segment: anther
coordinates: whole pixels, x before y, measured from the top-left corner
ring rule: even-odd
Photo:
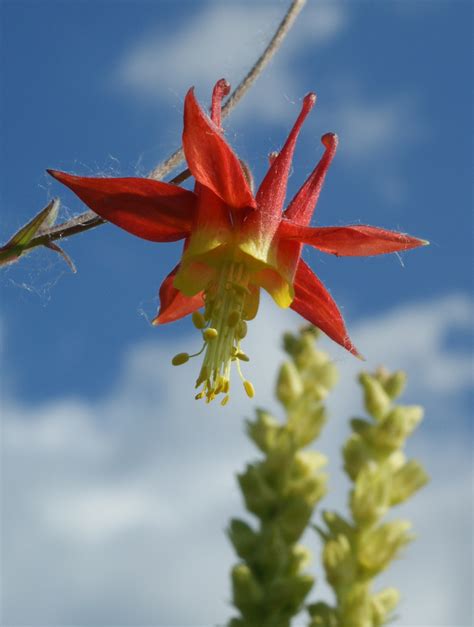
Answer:
[[[242,361],[249,362],[250,360],[248,356],[244,353],[239,351],[235,354],[235,358],[240,360]]]
[[[236,310],[233,310],[229,315],[227,319],[227,324],[230,328],[234,327],[239,323],[240,319],[240,312]]]
[[[173,357],[172,360],[172,365],[177,366],[181,365],[185,363],[189,360],[190,356],[188,353],[179,353]]]
[[[206,320],[202,313],[199,311],[194,311],[192,315],[192,321],[194,325],[197,329],[203,329],[206,325]]]
[[[231,396],[227,395],[222,399],[221,404],[221,406],[225,406],[229,401]]]
[[[247,334],[247,323],[243,320],[241,320],[238,327],[237,332],[237,337],[240,339],[244,339]]]
[[[243,384],[246,393],[249,398],[253,398],[255,394],[255,390],[254,387],[250,381],[244,379]]]
[[[218,336],[218,331],[214,328],[210,327],[203,332],[203,337],[206,342],[211,341],[217,338]]]

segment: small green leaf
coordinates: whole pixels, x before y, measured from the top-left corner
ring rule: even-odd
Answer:
[[[56,244],[45,237],[44,240],[30,245],[35,237],[40,238],[43,233],[54,224],[57,218],[60,206],[60,200],[56,197],[41,211],[31,220],[14,234],[13,236],[4,246],[0,247],[0,266],[9,264],[15,262],[24,254],[36,247],[42,245],[60,254],[74,273],[77,272],[74,264],[68,255]]]
[[[17,247],[24,249],[30,242],[36,234],[39,234],[41,227],[46,228],[52,226],[56,220],[59,209],[60,203],[59,199],[53,199],[49,204],[15,234],[3,248]]]

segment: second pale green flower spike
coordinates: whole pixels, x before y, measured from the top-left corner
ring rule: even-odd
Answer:
[[[370,416],[369,420],[356,418],[351,421],[352,432],[343,449],[344,467],[354,485],[349,495],[350,521],[333,512],[324,512],[325,527],[318,530],[323,540],[323,561],[327,579],[335,593],[337,603],[334,607],[322,602],[311,605],[309,609],[311,620],[310,627],[380,627],[389,621],[398,602],[399,592],[392,587],[375,594],[371,591],[373,579],[386,568],[412,538],[409,521],[399,520],[383,523],[382,519],[391,507],[405,501],[429,480],[422,466],[415,460],[406,460],[403,449],[406,441],[422,418],[422,407],[394,405],[394,401],[403,391],[405,384],[404,372],[389,373],[382,368],[372,375],[363,372],[359,379],[363,389],[366,410]]]

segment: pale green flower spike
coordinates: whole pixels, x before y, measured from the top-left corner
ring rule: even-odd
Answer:
[[[297,543],[309,522],[315,507],[326,491],[326,476],[321,470],[327,461],[320,453],[301,450],[318,437],[326,419],[326,412],[322,402],[337,380],[337,371],[326,354],[315,348],[316,330],[306,328],[298,336],[286,335],[284,339],[285,349],[291,358],[280,369],[275,393],[286,411],[286,421],[282,424],[263,410],[258,410],[256,419],[247,423],[248,434],[264,455],[264,459],[249,465],[238,478],[247,509],[259,519],[258,530],[242,520],[234,519],[229,527],[229,537],[241,561],[232,569],[233,603],[241,615],[230,620],[229,627],[289,627],[291,618],[299,612],[315,579],[305,571],[310,561],[309,550]]]
[[[334,512],[324,512],[325,529],[317,528],[324,542],[323,561],[327,580],[334,590],[337,602],[336,608],[321,602],[308,607],[311,618],[310,627],[380,627],[392,619],[399,597],[397,589],[388,588],[376,594],[371,591],[373,579],[386,568],[412,538],[409,522],[401,520],[384,523],[380,522],[390,508],[406,500],[425,484],[428,478],[421,465],[414,460],[406,461],[403,449],[405,442],[422,418],[422,407],[394,405],[393,401],[402,393],[406,378],[403,372],[390,373],[381,368],[373,375],[364,373],[359,376],[364,393],[366,410],[373,420],[356,418],[351,421],[352,432],[343,449],[344,467],[354,485],[349,498],[351,520],[346,520]]]

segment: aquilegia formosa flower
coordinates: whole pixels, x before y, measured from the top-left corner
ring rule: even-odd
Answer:
[[[302,247],[307,244],[331,254],[343,256],[368,256],[410,249],[428,243],[407,235],[370,226],[320,227],[309,226],[327,171],[336,151],[338,137],[330,132],[321,138],[325,151],[320,161],[287,207],[283,210],[289,173],[297,138],[304,120],[317,99],[311,92],[304,98],[301,111],[281,151],[270,156],[270,167],[256,194],[252,192],[251,175],[224,139],[221,124],[221,101],[231,88],[222,78],[214,87],[210,119],[200,107],[191,88],[187,94],[184,107],[183,147],[188,166],[195,180],[194,192],[188,191],[176,185],[144,178],[102,178],[82,177],[51,170],[50,174],[68,187],[98,215],[141,238],[157,242],[185,240],[181,261],[164,280],[160,289],[160,309],[153,323],[162,324],[174,321],[192,313],[194,325],[202,331],[203,347],[196,355],[205,351],[203,364],[196,382],[196,388],[202,387],[196,398],[204,397],[209,401],[223,393],[223,405],[228,401],[231,364],[235,362],[248,396],[254,395],[253,385],[242,376],[240,362],[249,360],[240,347],[247,330],[247,322],[255,317],[258,309],[260,288],[264,288],[280,307],[290,307],[353,354],[359,356],[349,337],[340,311],[325,287],[301,257]],[[181,353],[173,358],[173,365],[185,363],[192,355]]]

